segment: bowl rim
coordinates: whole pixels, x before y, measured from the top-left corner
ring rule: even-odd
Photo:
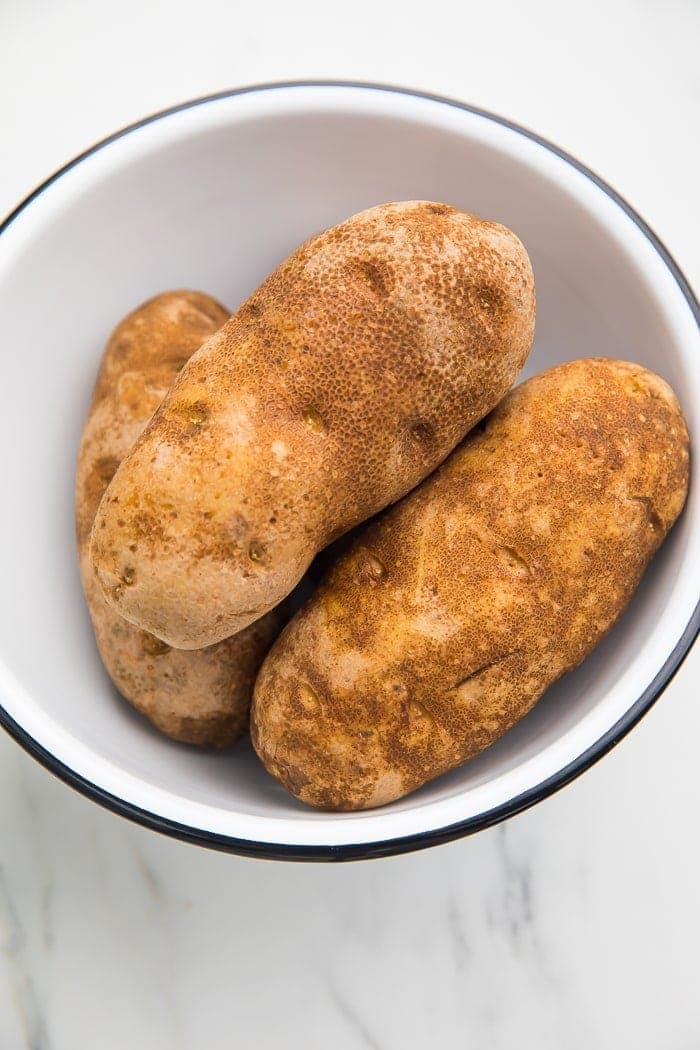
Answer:
[[[593,744],[563,768],[522,793],[482,813],[443,827],[378,841],[332,845],[275,843],[238,838],[184,824],[146,810],[109,792],[66,765],[29,734],[0,704],[0,724],[31,756],[61,780],[99,805],[136,823],[173,838],[212,849],[245,856],[280,860],[339,861],[377,858],[409,852],[452,841],[498,823],[525,810],[563,788],[610,751],[650,709],[674,677],[700,632],[700,598],[683,632],[657,674],[623,716]],[[449,97],[395,85],[362,81],[314,79],[266,82],[223,90],[164,108],[123,127],[100,140],[64,164],[27,195],[0,223],[0,237],[26,208],[50,186],[82,161],[119,139],[143,127],[183,111],[236,96],[294,88],[340,88],[369,90],[428,100],[484,118],[521,135],[563,160],[593,183],[627,215],[651,244],[678,285],[700,329],[700,306],[692,288],[665,245],[629,203],[606,182],[575,157],[533,131],[495,113]]]

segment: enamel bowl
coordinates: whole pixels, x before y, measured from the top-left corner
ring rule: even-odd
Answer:
[[[537,334],[528,373],[580,356],[607,355],[635,360],[663,374],[679,395],[693,435],[700,433],[700,347],[696,301],[674,262],[644,222],[606,184],[560,150],[505,120],[458,103],[402,90],[366,85],[317,83],[257,86],[198,100],[148,118],[93,147],[44,183],[7,219],[0,237],[0,307],[5,355],[0,440],[3,450],[3,511],[0,517],[0,717],[11,734],[41,762],[90,798],[157,831],[233,852],[281,858],[338,859],[384,855],[430,845],[483,828],[540,800],[590,766],[631,728],[667,685],[697,634],[700,549],[700,484],[693,485],[686,511],[648,573],[628,612],[588,661],[550,690],[523,721],[483,755],[409,796],[380,810],[349,814],[316,813],[296,802],[265,773],[246,742],[220,755],[200,753],[162,738],[116,695],[98,660],[78,578],[73,533],[73,478],[78,442],[103,344],[114,323],[138,303],[163,289],[186,286],[206,290],[233,308],[303,239],[359,210],[382,201],[423,198],[447,202],[512,227],[533,258],[538,298]]]

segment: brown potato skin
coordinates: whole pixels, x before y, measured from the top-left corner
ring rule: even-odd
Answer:
[[[325,809],[354,810],[377,806],[398,798],[482,751],[527,713],[548,686],[590,654],[627,606],[648,564],[682,509],[688,485],[688,435],[675,395],[661,378],[639,366],[607,359],[586,359],[564,364],[527,381],[510,394],[427,481],[365,530],[334,566],[309,602],[294,618],[268,654],[256,681],[250,733],[263,764],[300,800]]]
[[[162,293],[139,307],[119,324],[107,343],[81,442],[76,479],[76,524],[81,577],[101,658],[116,687],[128,701],[166,735],[178,741],[219,748],[228,745],[246,730],[254,675],[277,628],[274,613],[240,633],[209,648],[191,652],[177,651],[127,622],[105,602],[92,570],[89,555],[90,534],[97,507],[115,470],[142,431],[189,356],[224,324],[229,313],[211,297],[191,290]]]
[[[319,548],[406,493],[440,463],[470,427],[501,399],[524,363],[532,343],[535,312],[533,277],[526,251],[512,232],[440,203],[404,202],[370,209],[311,239],[288,258],[187,364],[146,431],[115,476],[97,514],[91,555],[107,601],[129,620],[181,649],[199,647],[235,632],[278,603],[295,586]],[[176,521],[162,511],[171,505],[179,508]]]

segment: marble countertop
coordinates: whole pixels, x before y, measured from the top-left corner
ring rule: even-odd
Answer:
[[[405,1050],[428,1047],[684,1050],[700,1047],[700,930],[697,736],[700,732],[700,646],[696,646],[662,698],[629,737],[573,785],[514,820],[457,843],[404,857],[338,866],[271,863],[215,854],[157,836],[98,808],[53,778],[4,736],[0,736],[0,1050],[170,1050],[295,1047],[311,1050]],[[4,147],[0,178],[0,212],[5,212],[46,174],[97,137],[165,104],[234,84],[274,79],[332,76],[403,83],[467,99],[532,127],[580,157],[626,195],[661,235],[696,287],[700,273],[696,203],[698,178],[696,49],[700,9],[682,2],[568,5],[543,2],[380,4],[358,0],[345,15],[320,2],[162,3],[128,0],[116,5],[74,0],[44,4],[8,0],[0,6],[0,116]]]

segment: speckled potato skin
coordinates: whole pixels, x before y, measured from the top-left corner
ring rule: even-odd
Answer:
[[[438,465],[471,426],[501,399],[524,363],[532,342],[535,311],[533,277],[526,251],[512,232],[442,204],[407,202],[372,208],[311,239],[289,257],[187,364],[151,423],[116,475],[97,515],[91,554],[107,601],[130,621],[181,648],[200,648],[240,629],[282,600],[300,579],[316,552],[353,526],[402,496]]]
[[[666,382],[640,366],[606,359],[587,359],[561,365],[522,384],[473,432],[434,475],[364,531],[331,570],[308,604],[296,615],[268,654],[257,679],[251,718],[252,740],[266,768],[303,802],[332,810],[355,810],[381,805],[404,795],[487,748],[530,709],[548,686],[587,657],[627,606],[649,562],[682,509],[688,484],[688,436],[678,403]]]
[[[273,613],[241,633],[204,650],[180,652],[130,624],[106,604],[92,570],[89,555],[90,532],[99,502],[117,466],[135,442],[187,359],[229,316],[222,306],[207,295],[187,290],[161,294],[138,308],[120,323],[107,343],[80,447],[76,483],[76,520],[81,576],[100,654],[107,671],[122,695],[166,735],[184,742],[223,748],[246,730],[254,676],[278,624]]]

